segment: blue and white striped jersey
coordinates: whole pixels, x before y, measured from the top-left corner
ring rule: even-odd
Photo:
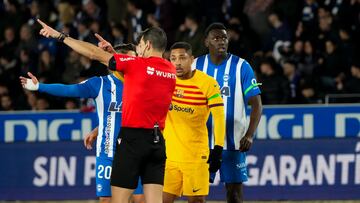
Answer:
[[[116,144],[116,139],[120,131],[121,123],[122,99],[123,87],[123,83],[117,78],[113,75],[107,75],[109,76],[99,77],[102,81],[94,82],[99,84],[91,84],[94,88],[98,88],[98,93],[95,99],[99,123],[96,152],[96,156],[113,157],[114,155]],[[94,83],[88,80],[88,81],[84,83]]]
[[[257,95],[261,93],[259,88],[253,71],[249,63],[240,57],[230,54],[228,56],[220,65],[216,65],[211,62],[209,54],[196,58],[192,66],[202,71],[215,78],[221,87],[221,92],[224,102],[226,125],[226,137],[224,145],[224,150],[238,150],[240,146],[240,140],[246,133],[248,125],[246,114],[246,105],[250,97]],[[212,117],[210,117],[208,121],[209,141],[210,148],[213,148],[214,142]]]
[[[121,110],[122,102],[123,82],[111,74],[106,76],[98,77],[93,77],[78,84],[71,85],[55,84],[39,84],[39,91],[48,93],[57,96],[70,97],[91,98],[95,99],[97,112],[99,121],[98,132],[96,147],[96,157],[104,157],[113,158],[116,144],[116,139],[121,127]]]

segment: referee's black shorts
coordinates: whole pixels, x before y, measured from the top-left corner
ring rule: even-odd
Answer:
[[[158,184],[163,185],[166,156],[165,151],[165,143],[162,135],[159,131],[160,136],[160,140],[158,143],[154,143],[154,129],[146,129],[122,127],[119,134],[112,166],[111,185],[124,188],[133,189],[137,187],[139,176],[141,177],[142,184]]]

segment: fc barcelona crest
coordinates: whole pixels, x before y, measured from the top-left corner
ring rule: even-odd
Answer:
[[[176,91],[176,95],[175,93],[176,97],[183,98],[184,96],[184,90],[181,89],[177,89]]]

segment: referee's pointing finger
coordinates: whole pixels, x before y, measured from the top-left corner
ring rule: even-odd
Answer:
[[[44,27],[47,25],[39,19],[37,19],[37,22],[43,26]]]
[[[95,33],[95,37],[100,41],[105,41],[99,34]]]

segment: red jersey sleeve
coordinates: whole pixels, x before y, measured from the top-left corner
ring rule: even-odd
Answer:
[[[109,64],[109,69],[115,71],[115,70],[118,71],[125,73],[129,67],[129,63],[130,63],[136,60],[136,57],[130,56],[123,54],[114,54],[112,58],[110,59]]]

